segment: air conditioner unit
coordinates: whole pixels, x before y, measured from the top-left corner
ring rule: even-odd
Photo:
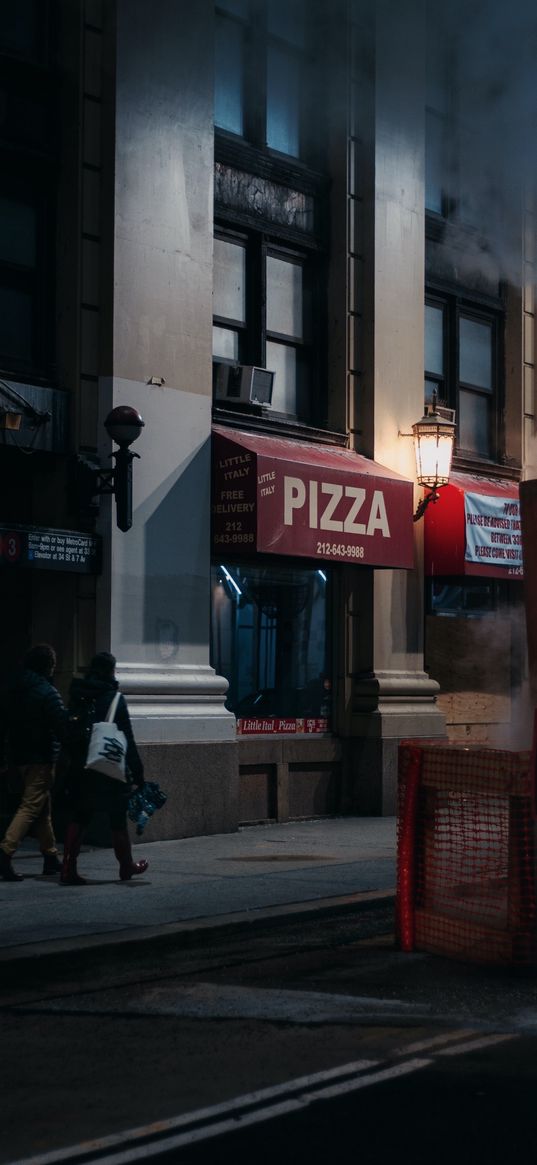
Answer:
[[[213,365],[213,382],[215,399],[246,404],[260,404],[270,406],[272,397],[274,377],[275,373],[263,368],[218,362]]]

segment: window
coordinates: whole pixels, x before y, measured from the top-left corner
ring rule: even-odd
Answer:
[[[300,568],[285,564],[274,566],[228,562],[212,567],[212,666],[229,680],[227,706],[240,718],[319,718],[329,722],[331,711],[330,644],[327,591],[330,585],[330,571]]]
[[[6,10],[0,29],[0,372],[15,377],[47,376],[50,372],[52,351],[54,262],[53,245],[54,234],[56,131],[55,89],[51,35],[55,19],[55,5],[44,0],[23,0]]]
[[[304,378],[303,345],[305,336],[304,291],[304,265],[300,261],[268,253],[266,261],[266,345],[265,362],[267,367],[275,372],[273,407],[283,412],[305,416],[308,412],[306,402],[301,399]]]
[[[491,614],[498,608],[504,584],[493,579],[484,578],[474,579],[442,578],[428,580],[428,613],[433,615],[455,617],[480,617]]]
[[[46,334],[45,301],[43,285],[44,272],[41,264],[47,234],[46,225],[46,201],[42,198],[32,196],[32,192],[13,191],[0,183],[0,364],[4,369],[30,373],[43,364],[48,342]]]
[[[246,309],[246,247],[244,243],[223,238],[215,237],[213,253],[213,312],[216,322],[213,328],[213,357],[238,362],[242,355],[245,363]]]
[[[323,376],[324,349],[322,327],[325,291],[324,250],[326,243],[328,181],[313,167],[313,155],[304,131],[306,125],[315,127],[315,158],[322,156],[325,144],[311,98],[322,106],[322,65],[315,58],[313,37],[322,42],[319,0],[237,0],[218,0],[216,7],[215,108],[215,216],[213,302],[213,361],[266,368],[274,374],[270,416],[320,427],[326,423],[326,389]],[[215,376],[219,394],[227,374]]]
[[[495,142],[500,132],[497,115],[502,109],[502,84],[489,61],[486,68],[472,68],[467,57],[467,42],[451,12],[450,6],[436,5],[425,0],[429,10],[426,31],[425,145],[425,208],[429,219],[426,227],[433,238],[440,225],[433,220],[438,216],[448,219],[462,231],[476,231],[493,241],[504,232],[504,206],[511,197]],[[475,61],[485,62],[486,53],[481,42],[481,52]],[[482,116],[484,110],[490,111],[490,120]],[[502,134],[509,133],[507,121]]]
[[[244,102],[246,47],[248,27],[248,0],[228,0],[218,7],[216,17],[215,65],[215,124],[223,129],[241,136],[244,131]]]
[[[499,439],[498,426],[498,381],[499,313],[472,306],[454,296],[428,298],[425,308],[425,401],[430,402],[435,389],[439,400],[456,409],[457,433],[457,451],[464,455],[495,460],[498,456]]]
[[[290,4],[287,0],[271,0],[268,9],[267,63],[266,94],[266,145],[285,154],[299,157],[303,153],[300,120],[302,90],[305,70],[306,26],[303,3]]]
[[[446,214],[446,190],[448,165],[447,158],[449,135],[445,96],[437,92],[428,99],[435,100],[435,107],[427,106],[426,114],[425,187],[425,209],[441,215]]]
[[[444,28],[435,15],[435,19],[428,21],[427,32],[426,79],[425,186],[425,210],[444,216],[447,211],[447,196],[452,193],[452,162],[451,153],[452,145],[453,103],[452,84],[453,66],[449,59],[449,39]]]
[[[275,372],[271,409],[306,421],[317,413],[311,340],[311,305],[314,292],[314,263],[311,257],[289,247],[277,246],[266,236],[252,232],[246,235],[221,231],[214,238],[213,327],[213,355],[215,360],[236,362],[264,367]]]
[[[308,38],[315,21],[307,19],[303,0],[269,0],[268,4],[260,0],[219,0],[216,10],[215,89],[215,123],[218,128],[242,137],[260,149],[266,148],[294,158],[303,158],[308,151],[303,116],[308,100],[310,87],[308,83],[311,56]]]
[[[44,45],[42,24],[43,12],[46,7],[46,0],[17,0],[17,4],[3,5],[2,18],[0,25],[0,52],[11,56],[34,61],[41,60]]]
[[[492,322],[468,317],[461,314],[459,318],[459,348],[458,371],[459,386],[458,403],[458,438],[460,447],[475,452],[481,456],[490,456],[492,451],[491,431],[493,384],[493,361],[494,335]]]

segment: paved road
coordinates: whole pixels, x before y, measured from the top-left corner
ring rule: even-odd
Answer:
[[[351,1156],[376,1165],[403,1155],[405,1161],[494,1160],[511,1156],[535,1131],[537,992],[534,976],[469,967],[422,955],[404,955],[393,948],[393,907],[376,903],[371,909],[244,929],[183,936],[163,951],[126,945],[113,951],[87,952],[87,963],[73,972],[67,954],[47,983],[14,986],[0,1016],[3,1049],[3,1135],[0,1141],[0,1161],[5,1163],[45,1154],[46,1163],[98,1160],[120,1165],[136,1160],[160,1159],[180,1162],[269,1161],[348,1161]],[[92,1139],[91,1156],[75,1147]]]
[[[531,1152],[537,1127],[534,1102],[536,1041],[501,1035],[447,1032],[440,1036],[426,1037],[391,1050],[389,1056],[364,1057],[327,1070],[287,1080],[285,1084],[249,1092],[220,1103],[95,1141],[71,1146],[67,1152],[68,1165],[92,1161],[107,1165],[128,1165],[134,1161],[177,1162],[187,1165],[266,1163],[304,1161],[315,1163],[358,1161],[377,1165],[397,1160],[417,1162],[502,1162]],[[61,1158],[48,1153],[20,1161],[17,1165],[50,1165]]]

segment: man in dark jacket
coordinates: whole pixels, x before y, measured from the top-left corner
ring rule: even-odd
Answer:
[[[118,689],[118,682],[115,677],[116,658],[108,652],[100,652],[92,659],[87,676],[72,680],[69,698],[69,711],[71,723],[78,719],[81,727],[80,738],[70,745],[71,765],[68,782],[74,807],[65,835],[63,864],[60,880],[63,885],[84,885],[85,879],[78,873],[77,862],[84,830],[95,812],[105,811],[109,817],[114,851],[118,860],[120,880],[129,880],[133,875],[142,874],[149,867],[146,860],[133,861],[127,823],[127,807],[133,784],[142,788],[144,781],[144,770],[135,742],[126,700],[120,695],[114,718],[115,724],[125,735],[127,741],[126,762],[128,772],[125,782],[96,771],[86,772],[85,765],[91,724],[105,720],[111,704]]]
[[[17,768],[22,782],[22,800],[0,844],[0,877],[7,881],[18,881],[23,879],[12,867],[11,859],[22,840],[30,830],[35,834],[44,857],[43,875],[52,874],[61,870],[51,819],[50,793],[54,780],[55,764],[65,729],[67,714],[58,691],[51,682],[56,664],[56,654],[49,645],[41,644],[32,648],[25,658],[23,672],[8,690],[4,711],[4,720],[7,731],[7,762]]]

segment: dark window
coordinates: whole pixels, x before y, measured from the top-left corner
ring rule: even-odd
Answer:
[[[499,609],[501,603],[506,601],[506,584],[496,580],[485,578],[469,579],[455,577],[451,578],[440,578],[428,581],[427,592],[427,614],[455,617],[481,617],[492,613]]]
[[[220,128],[241,136],[244,130],[245,71],[246,53],[246,41],[248,29],[248,0],[229,1],[221,4],[216,15],[215,69],[215,124]]]
[[[457,434],[457,450],[461,455],[496,460],[499,452],[498,407],[499,386],[498,381],[500,325],[501,314],[468,304],[454,296],[430,296],[425,305],[425,400],[430,403],[434,389],[440,401],[456,410]]]
[[[226,562],[212,567],[212,666],[230,682],[227,705],[239,717],[285,718],[306,717],[330,719],[331,712],[330,637],[327,591],[330,585],[330,571],[293,566],[288,564],[264,566],[246,563]]]
[[[305,158],[308,153],[307,122],[306,117],[312,94],[309,80],[312,54],[309,39],[315,23],[302,0],[267,0],[219,0],[216,10],[215,97],[215,123],[218,128],[239,136],[261,149],[267,148],[294,158]]]
[[[315,64],[315,85],[311,85],[315,59],[313,38],[322,41],[317,0],[235,0],[219,0],[216,6],[215,153],[214,329],[213,361],[266,368],[274,373],[271,414],[320,427],[326,423],[326,392],[323,375],[324,347],[321,323],[323,317],[325,228],[328,187],[325,177],[312,167],[313,154],[305,129],[314,126],[315,158],[322,157],[325,143],[311,100],[322,106],[322,53]],[[221,389],[220,369],[216,377],[218,400]]]
[[[43,39],[43,16],[46,15],[47,4],[46,0],[17,0],[16,3],[3,3],[0,25],[0,53],[23,59],[35,61],[41,60],[46,46]]]
[[[56,187],[56,127],[57,123],[56,82],[53,47],[55,22],[55,4],[44,0],[22,0],[17,4],[6,6],[0,24],[0,372],[16,377],[50,376],[52,363],[55,209]]]
[[[447,202],[447,192],[449,136],[448,121],[446,114],[440,109],[428,107],[426,111],[426,141],[425,164],[425,210],[441,215],[445,215]]]
[[[493,244],[497,232],[504,234],[505,197],[507,193],[498,163],[496,141],[499,131],[492,101],[498,101],[498,114],[502,108],[502,85],[493,68],[474,68],[464,50],[464,38],[449,6],[426,3],[427,10],[425,129],[425,207],[428,219],[427,229],[432,238],[439,225],[438,218],[447,219],[464,231],[468,228],[490,238]],[[486,58],[486,51],[481,43],[481,62]],[[491,30],[482,29],[484,41]],[[490,120],[484,117],[484,110],[490,111]],[[502,133],[508,132],[508,119]]]
[[[273,407],[285,413],[297,415],[307,419],[310,411],[308,397],[308,355],[307,342],[309,330],[309,321],[307,317],[307,297],[305,283],[305,264],[301,259],[272,250],[266,254],[266,340],[265,365],[275,373],[274,389],[272,401]]]
[[[29,182],[23,188],[15,189],[0,178],[0,364],[3,370],[31,374],[36,371],[44,371],[50,346],[50,327],[49,306],[52,296],[45,291],[51,282],[50,257],[50,239],[52,228],[47,192],[37,189],[37,181]]]
[[[425,209],[433,214],[445,216],[449,205],[448,196],[453,193],[453,91],[452,87],[453,63],[450,57],[449,37],[437,18],[427,23],[426,87],[425,162]]]
[[[275,373],[271,409],[305,421],[319,418],[316,372],[314,368],[311,324],[312,302],[315,298],[315,262],[313,257],[291,248],[279,246],[266,236],[253,232],[243,235],[221,231],[214,238],[214,303],[213,356],[216,361],[226,361],[265,367]]]
[[[246,310],[246,242],[231,238],[215,236],[213,254],[213,312],[215,321],[213,327],[213,356],[217,359],[238,362],[241,358],[245,361],[247,315]]]

